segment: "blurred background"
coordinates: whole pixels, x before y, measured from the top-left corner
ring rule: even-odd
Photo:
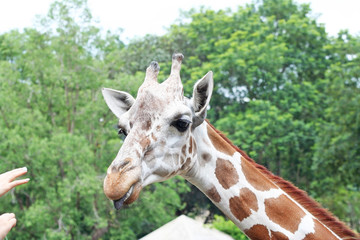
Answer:
[[[202,193],[179,177],[144,188],[137,202],[118,213],[102,192],[102,183],[107,168],[116,155],[122,143],[115,127],[117,120],[105,104],[100,91],[102,87],[120,89],[135,95],[145,76],[145,69],[152,60],[159,61],[161,69],[158,79],[166,79],[170,70],[172,53],[179,51],[185,55],[182,71],[185,95],[191,96],[193,84],[209,70],[214,72],[215,87],[208,116],[210,121],[256,161],[302,189],[354,229],[360,232],[360,44],[359,5],[358,1],[341,1],[342,5],[335,5],[334,1],[255,0],[251,1],[132,1],[128,2],[104,0],[25,1],[13,0],[0,5],[0,173],[26,165],[31,180],[28,184],[18,187],[0,199],[0,212],[15,212],[18,220],[17,226],[7,235],[9,239],[139,239],[183,213],[191,217],[202,216],[205,222],[237,239],[247,239],[233,224],[221,214]]]

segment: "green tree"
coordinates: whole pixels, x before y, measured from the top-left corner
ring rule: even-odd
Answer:
[[[327,207],[334,209],[334,213],[349,222],[354,229],[360,230],[360,225],[357,217],[360,210],[359,205],[360,181],[357,176],[360,169],[360,152],[359,148],[360,140],[360,59],[359,55],[360,47],[360,38],[352,36],[345,31],[339,33],[338,37],[333,39],[333,43],[329,46],[333,53],[332,57],[333,61],[326,73],[326,85],[324,93],[327,96],[323,122],[318,123],[319,133],[316,140],[313,169],[316,174],[316,179],[312,185],[319,199],[325,203]]]
[[[144,74],[124,75],[120,72],[114,72],[115,53],[121,51],[124,47],[118,36],[111,33],[104,35],[95,27],[85,1],[80,0],[54,1],[48,15],[41,20],[38,29],[25,29],[23,33],[13,31],[0,36],[0,156],[1,160],[0,173],[21,166],[28,166],[31,182],[24,187],[19,187],[2,199],[0,205],[1,211],[14,211],[18,217],[17,231],[11,231],[8,238],[25,239],[136,239],[175,217],[176,210],[184,207],[175,188],[181,192],[188,191],[184,181],[176,179],[152,189],[145,189],[141,195],[153,203],[140,202],[132,208],[122,213],[116,213],[111,202],[103,194],[102,183],[106,170],[122,143],[115,133],[116,118],[108,109],[102,98],[100,90],[102,86],[128,90],[136,95],[137,88],[144,78]]]
[[[26,165],[29,169],[30,183],[16,189],[0,200],[0,209],[16,212],[18,220],[17,231],[12,231],[8,238],[26,239],[137,239],[175,217],[176,212],[195,214],[205,208],[215,209],[203,195],[178,178],[144,189],[138,202],[121,212],[115,212],[111,202],[107,200],[102,192],[102,181],[107,168],[123,142],[116,136],[116,119],[101,98],[101,86],[129,91],[134,97],[144,78],[144,70],[152,60],[159,61],[162,69],[159,76],[160,81],[168,75],[171,63],[169,56],[178,50],[186,54],[181,74],[186,96],[191,94],[193,84],[209,70],[214,71],[215,89],[208,116],[212,122],[240,147],[257,161],[310,193],[343,220],[359,230],[359,151],[359,39],[344,31],[336,38],[328,37],[323,26],[310,16],[311,12],[309,5],[299,5],[291,0],[263,0],[241,7],[236,11],[214,11],[204,8],[183,13],[181,21],[171,26],[164,36],[148,36],[132,40],[126,46],[121,40],[121,33],[103,32],[96,27],[85,0],[67,0],[53,2],[47,16],[43,17],[36,28],[25,29],[23,33],[13,31],[0,35],[0,172]],[[237,233],[223,218],[217,217],[215,222],[222,230]]]
[[[233,238],[236,240],[246,240],[248,239],[246,235],[240,231],[240,230],[232,221],[228,220],[226,220],[223,216],[215,215],[214,220],[212,224],[213,227],[223,232],[228,234]]]
[[[342,33],[337,40],[328,37],[323,26],[310,16],[311,10],[308,4],[299,5],[290,0],[262,0],[238,9],[234,12],[202,9],[190,11],[183,16],[187,21],[172,26],[167,36],[175,48],[184,49],[186,62],[182,77],[186,83],[185,90],[190,93],[189,87],[208,70],[214,70],[215,88],[208,117],[221,130],[225,131],[231,139],[257,161],[307,191],[322,202],[337,214],[340,210],[339,206],[327,204],[325,200],[343,194],[342,200],[346,198],[342,189],[347,189],[349,199],[359,191],[355,172],[358,172],[358,107],[358,38]],[[348,209],[353,209],[354,203],[340,205],[349,213]],[[338,214],[345,222],[355,222],[342,214]],[[333,186],[326,196],[322,194]],[[324,147],[329,149],[323,154]]]
[[[264,0],[238,8],[235,12],[221,10],[217,12],[203,8],[198,11],[194,10],[183,14],[184,21],[177,25],[173,25],[166,36],[174,49],[182,49],[186,56],[182,76],[185,92],[191,93],[190,87],[208,70],[214,71],[215,88],[208,117],[219,129],[228,133],[228,137],[260,163],[268,167],[272,171],[294,182],[299,186],[308,190],[313,177],[311,169],[314,143],[317,135],[316,121],[322,117],[322,109],[325,103],[324,86],[325,71],[331,60],[327,58],[331,50],[327,47],[330,41],[325,32],[325,28],[310,17],[311,10],[308,5],[299,5],[290,0],[269,1]]]

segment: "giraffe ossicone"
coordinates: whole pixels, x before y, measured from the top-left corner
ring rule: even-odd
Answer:
[[[353,232],[310,198],[305,193],[279,177],[275,176],[262,166],[257,164],[219,132],[205,119],[213,89],[213,73],[209,72],[194,85],[193,96],[189,99],[184,96],[180,75],[181,64],[184,58],[182,54],[173,54],[170,77],[162,83],[158,83],[157,78],[159,71],[159,64],[153,61],[147,69],[144,82],[139,89],[136,99],[126,92],[105,88],[102,92],[106,103],[113,113],[119,118],[118,127],[127,135],[117,155],[108,168],[104,183],[104,193],[109,199],[114,201],[115,208],[119,209],[124,205],[130,204],[138,198],[143,187],[156,182],[164,181],[176,175],[180,175],[200,189],[230,219],[251,239],[292,239],[296,240],[325,239],[356,239],[360,237]]]

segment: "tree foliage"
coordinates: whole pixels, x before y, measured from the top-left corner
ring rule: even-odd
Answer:
[[[102,192],[102,183],[106,170],[122,143],[117,137],[114,127],[116,120],[103,101],[100,90],[104,86],[129,91],[134,97],[144,78],[144,70],[152,60],[158,60],[162,69],[158,79],[165,79],[170,69],[169,55],[180,50],[185,56],[182,72],[185,94],[191,94],[193,84],[209,70],[214,72],[215,87],[208,118],[236,144],[258,162],[305,190],[354,228],[360,231],[359,187],[360,155],[359,151],[360,127],[360,38],[342,30],[337,37],[329,37],[322,25],[312,18],[309,5],[299,5],[291,0],[260,0],[233,11],[215,11],[204,8],[183,13],[180,23],[172,25],[164,36],[146,36],[124,44],[119,33],[103,33],[94,22],[85,0],[54,1],[47,16],[40,19],[38,28],[27,28],[23,32],[11,31],[0,35],[0,172],[27,165],[31,182],[16,189],[0,200],[0,211],[14,211],[18,219],[16,230],[10,233],[9,238],[22,239],[137,239],[174,218],[177,213],[196,214],[206,208],[215,209],[204,196],[179,178],[145,188],[137,203],[119,213],[115,211]],[[237,239],[244,239],[223,217],[215,217],[214,227],[233,235]]]
[[[102,86],[121,88],[124,84],[128,90],[135,93],[144,76],[139,74],[132,76],[113,71],[114,54],[122,50],[124,45],[115,34],[107,33],[104,37],[94,25],[85,1],[57,1],[52,4],[48,15],[41,20],[41,29],[25,29],[24,33],[13,31],[0,35],[0,114],[0,144],[1,172],[20,166],[28,166],[31,181],[27,186],[16,189],[1,200],[1,211],[12,211],[16,213],[18,220],[16,231],[11,231],[9,238],[24,239],[136,239],[174,218],[177,210],[184,208],[178,194],[188,190],[183,180],[175,179],[163,185],[156,185],[151,189],[145,189],[140,202],[121,213],[116,213],[111,202],[103,195],[102,182],[107,168],[121,145],[114,128],[116,120],[103,101],[100,90]]]
[[[241,232],[239,228],[232,222],[230,220],[226,220],[223,216],[215,215],[213,223],[213,227],[231,236],[233,239],[238,240],[246,240],[248,239],[245,234]]]

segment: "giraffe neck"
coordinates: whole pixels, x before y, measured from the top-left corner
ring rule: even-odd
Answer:
[[[264,174],[250,161],[246,155],[238,151],[209,124],[205,122],[193,131],[193,136],[194,140],[191,140],[190,146],[193,150],[192,155],[196,160],[190,170],[183,175],[186,179],[197,187],[229,218],[245,233],[252,239],[342,239],[321,222],[286,192]]]

